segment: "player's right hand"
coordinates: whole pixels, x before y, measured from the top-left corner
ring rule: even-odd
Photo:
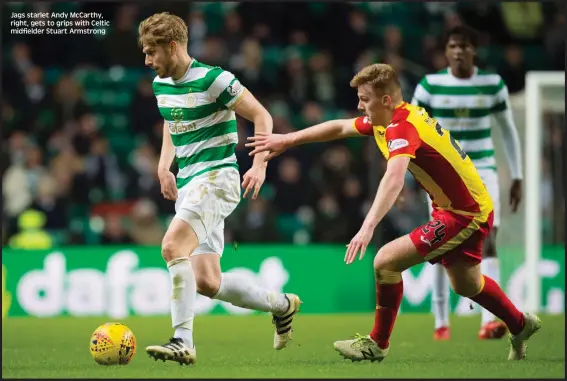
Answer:
[[[164,197],[165,198],[173,201],[177,200],[178,194],[176,183],[175,175],[169,171],[159,174],[159,179],[161,187],[161,192]]]
[[[248,137],[248,140],[252,142],[246,144],[245,146],[250,148],[254,148],[249,154],[249,156],[253,156],[261,152],[271,152],[264,160],[268,161],[279,155],[291,147],[291,143],[289,137],[284,134],[271,134],[258,132],[254,137]]]
[[[365,254],[367,248],[372,238],[374,233],[374,229],[367,226],[364,223],[359,231],[347,246],[347,251],[345,255],[344,260],[347,265],[353,263],[357,256],[360,252],[359,260],[362,260]]]

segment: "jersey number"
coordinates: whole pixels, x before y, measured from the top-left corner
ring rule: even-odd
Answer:
[[[438,220],[434,220],[429,222],[426,226],[427,227],[422,227],[421,230],[425,235],[429,234],[431,230],[429,229],[433,229],[434,233],[434,235],[433,239],[429,241],[429,245],[432,246],[442,241],[442,240],[446,235],[445,231],[446,227],[447,226],[440,221]]]
[[[443,132],[442,128],[436,120],[427,116],[425,109],[421,108],[419,108],[419,114],[423,116],[425,118],[425,122],[429,125],[434,127],[436,131],[440,136],[444,136],[444,132]],[[467,155],[461,148],[455,139],[449,134],[450,139],[451,143],[460,156],[463,160],[466,159]]]
[[[467,155],[461,148],[457,142],[452,135],[449,134],[449,136],[451,143],[457,152],[463,160],[466,159]],[[439,135],[440,136],[444,136],[444,132],[441,126],[437,123],[435,126],[436,131]]]

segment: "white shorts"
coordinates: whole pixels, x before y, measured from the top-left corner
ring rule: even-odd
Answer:
[[[241,200],[240,176],[238,171],[234,168],[223,168],[218,170],[207,172],[193,179],[185,186],[179,190],[175,206],[176,215],[174,217],[186,222],[194,229],[200,244],[191,255],[209,254],[214,253],[222,256],[224,245],[224,221],[235,209]]]
[[[496,171],[492,169],[478,169],[478,172],[483,181],[486,186],[489,193],[491,197],[494,209],[494,214],[493,227],[498,227],[500,222],[500,198],[498,177]],[[429,208],[429,214],[431,217],[432,209],[432,204],[430,199],[427,195],[428,204]]]

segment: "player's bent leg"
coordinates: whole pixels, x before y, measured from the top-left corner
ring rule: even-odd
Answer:
[[[381,248],[376,255],[373,263],[375,271],[380,270],[384,270],[401,273],[410,268],[425,261],[423,255],[419,253],[409,233],[390,242]]]
[[[189,257],[198,245],[198,239],[192,227],[185,221],[178,218],[173,218],[162,240],[162,256],[167,263],[173,260],[183,257]]]
[[[196,288],[195,277],[189,256],[198,245],[198,240],[194,231],[186,221],[174,217],[162,241],[162,255],[167,264],[172,281],[171,315],[173,327],[176,331],[170,341],[162,345],[147,346],[146,351],[154,360],[173,361],[183,364],[192,364],[196,362],[196,352],[192,337]]]
[[[525,358],[527,345],[526,342],[532,335],[540,329],[541,325],[540,319],[536,315],[520,312],[513,304],[498,285],[490,277],[481,274],[479,265],[471,262],[470,258],[463,257],[455,260],[446,267],[452,286],[455,292],[460,295],[469,298],[488,310],[505,322],[510,332],[510,347],[508,360],[520,360]]]
[[[221,300],[242,308],[271,313],[276,330],[274,336],[274,348],[279,350],[285,347],[292,337],[292,325],[295,314],[299,311],[301,301],[297,295],[276,293],[260,286],[247,277],[237,273],[221,273],[220,256],[213,253],[207,254],[201,253],[199,248],[192,257],[193,266],[196,275],[197,291],[201,294],[217,300]]]
[[[218,292],[220,285],[222,276],[220,264],[220,256],[214,253],[200,254],[195,253],[191,258],[196,280],[197,292],[202,295],[211,298]]]
[[[480,269],[480,265],[471,259],[467,258],[455,258],[450,264],[446,265],[446,271],[452,287],[455,293],[461,296],[470,297],[478,294],[481,290],[483,286],[483,281]]]
[[[369,336],[356,335],[354,339],[334,342],[334,347],[343,357],[355,361],[367,360],[372,361],[382,361],[389,352],[389,341],[401,302],[403,294],[403,287],[402,272],[407,269],[417,264],[424,262],[423,256],[417,250],[408,234],[391,242],[380,249],[374,259],[374,266],[376,286],[376,309],[374,326]]]

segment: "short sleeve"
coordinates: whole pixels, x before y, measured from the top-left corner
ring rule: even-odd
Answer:
[[[389,159],[398,156],[408,156],[414,159],[417,150],[421,144],[421,139],[417,130],[412,124],[407,121],[401,121],[403,122],[393,123],[387,127],[385,136],[389,153]]]
[[[231,72],[218,69],[220,72],[219,74],[212,83],[208,90],[211,97],[228,108],[233,109],[238,106],[246,90],[246,89],[240,82]]]
[[[373,128],[372,124],[368,122],[368,117],[364,116],[363,116],[356,118],[353,123],[353,127],[356,131],[362,135],[372,136],[374,135]]]

